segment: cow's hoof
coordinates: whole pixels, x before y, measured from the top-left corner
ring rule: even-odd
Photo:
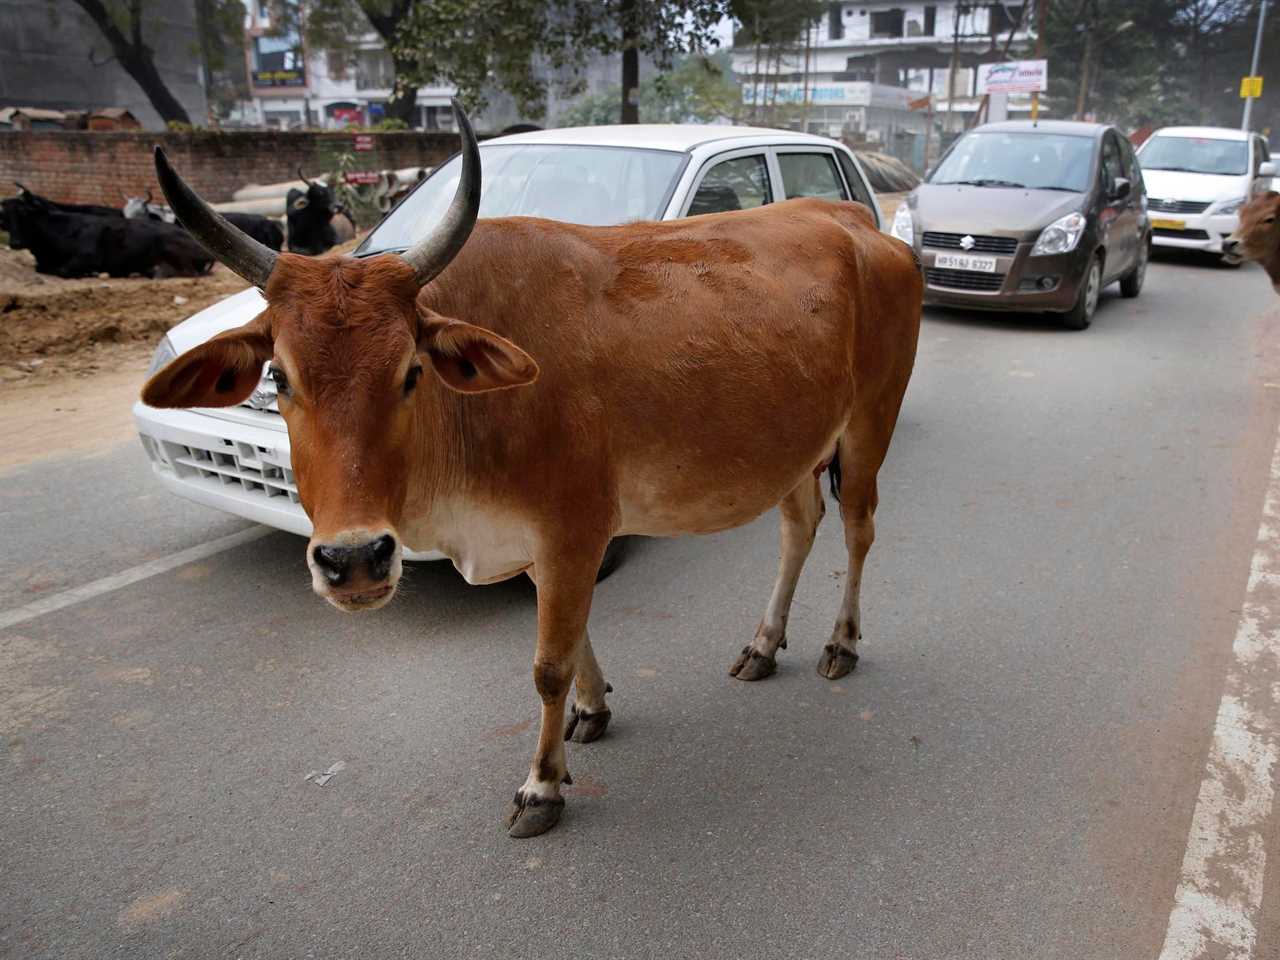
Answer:
[[[576,704],[571,707],[570,717],[567,723],[564,735],[565,740],[583,744],[592,742],[604,735],[611,717],[611,711],[606,708],[600,711],[590,712],[579,709]]]
[[[747,681],[762,680],[772,675],[776,670],[776,660],[774,656],[767,656],[755,650],[749,644],[742,652],[731,667],[729,673],[740,680]]]
[[[564,799],[558,796],[554,797],[525,796],[518,791],[509,808],[506,822],[509,836],[513,838],[528,838],[540,835],[552,829],[559,821],[565,805]]]
[[[825,646],[817,668],[819,674],[827,679],[835,680],[845,676],[855,668],[859,658],[857,654],[841,646],[831,643]]]

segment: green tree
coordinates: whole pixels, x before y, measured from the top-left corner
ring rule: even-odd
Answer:
[[[751,92],[750,114],[753,121],[776,126],[787,125],[795,112],[790,104],[778,102],[778,76],[784,72],[783,62],[803,61],[809,33],[814,24],[829,8],[830,4],[821,0],[732,0],[730,6],[735,25],[735,47],[754,47],[754,62],[752,72],[745,80]]]
[[[114,57],[139,86],[164,121],[190,124],[190,118],[185,109],[169,89],[155,64],[154,51],[145,40],[144,29],[148,8],[147,0],[74,0],[94,22],[110,46]]]
[[[639,88],[639,118],[644,123],[705,123],[725,118],[738,122],[743,108],[740,89],[734,78],[729,55],[722,52],[711,56],[691,55],[678,60],[671,71],[642,82]],[[556,118],[557,126],[586,126],[621,123],[621,98],[619,85],[603,92],[579,98]]]
[[[205,67],[207,80],[206,91],[211,110],[216,114],[226,114],[234,103],[247,97],[248,91],[244,50],[244,28],[245,8],[241,0],[195,0],[195,6],[200,58]]]

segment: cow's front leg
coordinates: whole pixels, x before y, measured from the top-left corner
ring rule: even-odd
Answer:
[[[566,767],[564,741],[566,699],[586,640],[586,628],[595,577],[604,549],[603,541],[599,551],[569,551],[546,562],[539,560],[535,565],[534,576],[538,592],[538,640],[533,669],[534,683],[542,702],[541,724],[537,747],[526,781],[517,792],[509,810],[507,821],[509,835],[518,838],[532,837],[548,831],[559,821],[564,805],[559,785],[571,781]]]

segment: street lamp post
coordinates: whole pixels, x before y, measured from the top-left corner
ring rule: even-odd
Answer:
[[[1076,109],[1075,120],[1084,120],[1087,98],[1090,87],[1090,70],[1094,41],[1090,22],[1084,23],[1085,42],[1080,71],[1080,81]],[[1098,47],[1134,26],[1134,21],[1128,20],[1121,24],[1105,37],[1097,41]]]
[[[1258,71],[1265,19],[1267,7],[1267,0],[1260,0],[1258,23],[1249,76],[1256,76]],[[1241,130],[1248,132],[1250,125],[1252,107],[1254,98],[1250,96],[1245,98],[1245,103]]]

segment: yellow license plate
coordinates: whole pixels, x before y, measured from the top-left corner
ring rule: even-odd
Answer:
[[[1152,219],[1151,224],[1153,228],[1158,228],[1181,231],[1185,229],[1185,221],[1181,220],[1159,219]]]

